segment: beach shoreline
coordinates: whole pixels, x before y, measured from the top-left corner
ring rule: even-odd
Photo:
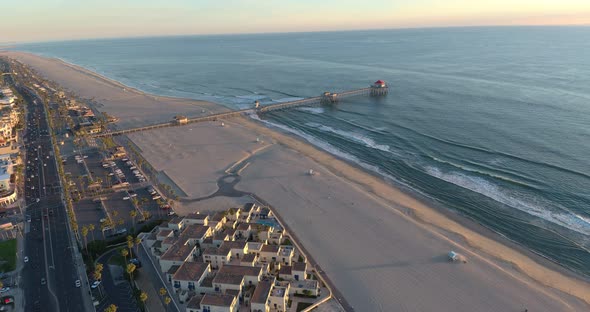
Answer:
[[[589,279],[545,258],[483,226],[445,207],[437,205],[435,201],[405,187],[386,180],[382,177],[342,158],[331,154],[295,135],[278,129],[272,129],[260,121],[241,117],[233,120],[245,127],[273,139],[281,145],[298,152],[324,167],[333,174],[348,182],[360,191],[368,193],[375,201],[382,202],[384,206],[392,208],[403,217],[426,231],[432,231],[437,237],[467,246],[472,255],[534,288],[547,289],[549,295],[556,296],[568,294],[583,300],[586,304],[590,304],[590,290]],[[112,88],[127,89],[137,97],[153,98],[158,103],[169,101],[180,101],[179,106],[197,104],[207,108],[207,112],[227,110],[227,108],[218,104],[181,98],[165,97],[149,94],[75,65],[56,59],[44,59],[49,62],[57,63],[56,66],[65,66],[82,75],[86,75]],[[28,59],[40,57],[25,53],[12,52],[8,55]],[[117,117],[116,108],[113,104],[100,108]],[[129,105],[136,105],[143,101],[139,100]],[[555,294],[550,289],[557,290]],[[45,75],[50,80],[56,81]],[[78,91],[68,88],[73,92]]]
[[[542,266],[549,268],[567,276],[581,281],[586,283],[590,283],[590,277],[581,274],[561,265],[557,262],[550,259],[541,254],[536,252],[517,242],[512,240],[498,232],[479,223],[477,221],[467,217],[454,210],[439,203],[434,199],[413,189],[408,186],[382,176],[342,157],[338,155],[332,154],[318,146],[314,145],[303,138],[279,128],[273,127],[254,119],[247,119],[244,117],[245,122],[252,122],[271,129],[284,135],[307,144],[339,160],[360,171],[397,189],[402,193],[423,203],[430,208],[464,227],[485,237],[495,241],[519,252],[530,258]],[[449,236],[456,235],[467,244],[470,242],[465,237],[455,232],[451,232],[444,228],[436,226],[438,230],[447,232]],[[407,215],[414,218],[418,221],[428,223],[428,220],[421,219],[414,215],[413,210]],[[493,257],[499,261],[507,261],[490,253],[486,255]],[[372,191],[368,188],[364,188],[370,192]],[[477,247],[476,244],[471,247]]]

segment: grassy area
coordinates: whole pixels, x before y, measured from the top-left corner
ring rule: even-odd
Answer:
[[[297,304],[297,308],[296,310],[297,312],[301,311],[306,308],[312,305],[312,303],[300,302]]]
[[[5,272],[12,271],[16,269],[16,255],[17,243],[16,239],[0,242],[0,271]]]

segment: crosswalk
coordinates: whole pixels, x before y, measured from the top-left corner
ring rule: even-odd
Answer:
[[[90,138],[86,138],[86,143],[87,141],[88,146],[96,148],[98,148],[98,144],[95,138],[89,137]]]

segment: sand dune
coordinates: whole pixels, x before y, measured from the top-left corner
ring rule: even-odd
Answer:
[[[208,195],[216,190],[216,181],[230,165],[246,157],[250,166],[242,172],[242,179],[236,188],[256,193],[273,205],[339,289],[356,311],[525,311],[590,311],[590,283],[519,248],[509,247],[494,235],[481,235],[482,229],[458,217],[449,218],[438,210],[404,193],[383,181],[293,137],[267,128],[251,120],[237,118],[227,122],[228,127],[221,127],[215,123],[206,123],[139,133],[131,137],[156,169],[163,170],[191,197]],[[170,111],[200,112],[200,106],[212,110],[223,110],[214,104],[188,100],[155,97],[135,91],[133,96],[122,95],[121,86],[59,61],[46,59],[26,54],[10,53],[15,57],[32,66],[49,78],[86,97],[99,93],[104,110],[121,118],[121,124],[148,123],[169,118]],[[468,260],[467,264],[447,262],[445,255],[451,249],[464,254]],[[271,146],[262,150],[257,149],[256,137],[262,137]],[[310,168],[320,173],[312,177],[306,174]],[[145,112],[135,112],[145,104]]]

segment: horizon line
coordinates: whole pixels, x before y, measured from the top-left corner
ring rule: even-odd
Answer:
[[[5,42],[0,42],[0,50],[13,48],[16,45],[31,44],[83,41],[98,40],[131,39],[154,38],[181,37],[233,36],[252,35],[296,34],[315,33],[361,32],[368,31],[415,30],[451,29],[470,28],[498,28],[502,27],[509,28],[528,27],[532,28],[541,27],[590,27],[590,23],[584,23],[582,24],[521,24],[515,25],[501,24],[479,25],[461,25],[439,26],[394,27],[380,28],[345,29],[339,30],[322,30],[300,31],[281,31],[234,33],[230,32],[226,33],[211,33],[207,34],[203,33],[179,34],[166,34],[140,35],[96,37],[91,37],[68,39],[57,39]]]

